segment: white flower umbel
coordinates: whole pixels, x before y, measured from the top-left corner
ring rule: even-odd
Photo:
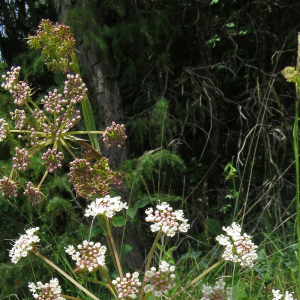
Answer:
[[[35,228],[31,228],[25,231],[26,232],[23,236],[22,234],[19,239],[14,242],[13,248],[9,251],[9,255],[11,258],[12,262],[16,264],[20,259],[22,257],[27,257],[29,250],[30,252],[33,248],[33,244],[40,241],[39,237],[33,234],[40,229],[37,227]]]
[[[225,290],[225,283],[222,278],[215,282],[215,286],[213,287],[203,284],[202,289],[203,297],[199,300],[231,300],[232,298],[231,293],[232,295],[232,288],[228,287]]]
[[[127,273],[125,277],[124,277],[122,281],[119,277],[112,281],[118,291],[118,298],[123,300],[136,299],[139,292],[139,287],[142,285],[138,278],[139,274],[138,272],[134,272],[133,274]]]
[[[161,230],[168,236],[174,236],[178,230],[181,232],[187,232],[190,226],[187,222],[189,220],[184,219],[184,215],[182,210],[178,210],[174,211],[166,202],[161,203],[163,204],[158,204],[154,213],[152,208],[148,208],[145,212],[148,216],[147,216],[145,221],[155,223],[150,226],[152,232],[157,232]]]
[[[89,205],[85,212],[85,216],[87,217],[92,216],[94,217],[98,215],[104,215],[108,218],[112,218],[115,214],[123,209],[128,209],[127,203],[126,202],[124,203],[120,201],[122,197],[114,197],[112,198],[108,195],[102,198],[98,198],[93,202]]]
[[[221,228],[227,233],[227,236],[221,234],[215,238],[219,243],[221,245],[226,247],[222,255],[225,260],[231,261],[235,263],[240,263],[241,267],[247,266],[251,268],[255,265],[253,263],[258,257],[256,252],[257,246],[251,241],[251,237],[245,233],[241,235],[241,229],[240,225],[239,225],[234,222],[232,225],[226,228],[225,227]]]
[[[145,293],[152,292],[153,296],[159,298],[163,295],[163,294],[167,296],[170,289],[174,288],[176,285],[174,282],[175,277],[176,277],[174,273],[175,269],[175,267],[174,266],[170,266],[170,264],[165,261],[161,261],[161,264],[159,265],[159,269],[157,272],[155,267],[153,267],[145,273],[145,282],[150,282],[144,288]]]
[[[30,290],[33,294],[34,298],[40,300],[65,300],[65,298],[61,297],[61,288],[59,284],[59,282],[57,278],[55,278],[50,280],[50,283],[42,284],[41,282],[37,282],[37,286],[32,282],[28,284],[28,286]]]
[[[76,251],[73,245],[69,245],[69,247],[65,248],[65,252],[72,256],[72,260],[76,260],[76,268],[73,272],[81,272],[85,271],[92,272],[95,270],[99,269],[99,266],[105,266],[105,255],[107,248],[99,243],[94,244],[94,242],[89,242],[85,240],[83,243],[78,245],[77,247],[79,251]]]
[[[278,290],[272,289],[273,297],[273,299],[271,300],[280,300],[283,296],[283,294],[280,294],[280,290]],[[283,300],[293,300],[294,298],[292,297],[292,293],[289,293],[287,290],[285,293],[285,296]]]

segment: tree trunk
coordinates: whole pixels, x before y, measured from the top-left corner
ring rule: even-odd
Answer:
[[[108,49],[105,54],[101,51],[96,43],[89,45],[85,45],[81,36],[76,36],[77,44],[76,48],[80,53],[79,62],[85,68],[84,80],[89,88],[89,97],[92,106],[99,103],[98,120],[96,126],[103,129],[110,125],[114,121],[120,124],[124,122],[124,116],[122,106],[122,101],[114,68],[114,62],[108,46]],[[125,259],[128,268],[134,270],[136,267],[141,268],[144,261],[144,253],[146,248],[145,239],[137,238],[144,235],[139,227],[134,226],[128,221],[127,226],[130,231],[130,236],[124,238],[127,244],[133,245],[133,251],[127,255]],[[126,143],[121,149],[114,147],[109,149],[104,146],[102,151],[103,155],[109,158],[112,169],[117,167],[128,158],[128,149]],[[69,1],[63,0],[55,0],[55,6],[57,13],[59,23],[66,23],[67,19],[67,14],[70,9],[81,7],[84,5],[82,0]],[[101,0],[96,3],[90,3],[81,9],[88,9],[90,14],[99,24],[104,24],[101,14]],[[128,201],[130,191],[123,185],[119,188],[114,188],[117,194],[121,196],[124,201]],[[93,27],[92,22],[88,21],[84,25],[87,31]]]

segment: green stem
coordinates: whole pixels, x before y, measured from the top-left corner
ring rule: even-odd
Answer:
[[[162,233],[162,230],[160,230],[157,234],[154,242],[150,251],[147,262],[145,269],[145,272],[143,280],[141,289],[140,300],[142,300],[143,299],[145,283],[146,283],[145,280],[146,272],[149,270],[152,259],[154,252],[154,251],[156,247],[160,237]]]
[[[38,250],[35,249],[31,251],[43,260],[60,273],[67,279],[71,282],[81,290],[93,299],[96,300],[101,300],[95,296],[81,285],[72,278],[58,267],[57,266],[42,255],[40,254]]]
[[[102,274],[104,275],[106,279],[109,283],[110,288],[109,289],[113,292],[116,297],[118,296],[118,293],[116,289],[108,275],[105,271],[103,267],[101,266],[99,266],[99,269],[101,273]]]
[[[61,134],[64,136],[76,134],[102,134],[105,132],[103,131],[69,131]]]
[[[27,130],[9,130],[10,133],[31,133],[31,131]],[[35,134],[42,137],[46,137],[47,135],[45,133],[41,132],[36,132]]]
[[[46,178],[48,174],[48,169],[44,174],[44,175],[40,182],[38,186],[38,191],[39,191],[41,186]]]
[[[218,266],[224,262],[224,259],[221,259],[221,260],[209,268],[200,275],[193,280],[182,289],[169,298],[168,300],[172,300],[173,299],[179,295],[191,286],[193,285],[203,277],[214,269]]]
[[[297,216],[296,220],[297,224],[297,229],[298,249],[298,279],[297,298],[300,299],[300,222],[299,201],[299,157],[298,136],[298,121],[299,99],[300,101],[299,92],[299,86],[297,81],[296,84],[296,92],[295,113],[295,121],[293,135],[294,148],[295,156],[296,178],[296,204]],[[299,74],[300,64],[300,35],[298,32],[298,51],[296,68],[297,74]]]
[[[105,216],[105,221],[107,229],[108,236],[111,244],[111,248],[113,249],[110,249],[112,257],[113,255],[115,260],[116,265],[117,266],[115,266],[119,275],[122,281],[123,279],[123,273],[119,257],[114,241],[111,230],[110,229],[110,225],[108,220]]]

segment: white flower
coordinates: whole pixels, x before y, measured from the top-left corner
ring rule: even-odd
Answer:
[[[289,293],[287,290],[285,293],[285,300],[293,300],[292,293]]]
[[[42,299],[61,300],[66,300],[65,298],[61,297],[61,288],[59,284],[59,282],[57,278],[55,278],[50,280],[50,283],[42,284],[41,282],[37,282],[37,286],[33,283],[29,283],[28,286],[29,287],[31,292],[33,292],[33,295],[35,299],[39,298]],[[38,294],[35,290],[39,290]]]
[[[211,286],[207,285],[207,287],[204,283],[202,287],[202,292],[206,294],[210,294],[213,290]]]
[[[147,284],[144,288],[145,293],[152,292],[153,290],[153,286],[151,284]]]
[[[177,231],[186,232],[190,226],[187,222],[188,220],[183,218],[183,211],[179,210],[173,211],[172,207],[171,207],[165,202],[156,206],[156,210],[154,213],[152,208],[148,208],[145,212],[147,214],[146,221],[154,223],[150,227],[152,232],[157,232],[161,230],[168,236],[174,236]]]
[[[253,262],[258,258],[256,251],[257,247],[251,240],[251,237],[245,233],[241,236],[241,229],[240,225],[239,225],[234,222],[231,226],[221,228],[227,233],[228,236],[220,235],[216,237],[216,239],[220,245],[225,246],[225,249],[222,256],[225,260],[229,260],[235,263],[239,262],[242,267],[245,266],[251,267],[255,266]]]
[[[25,234],[20,236],[20,237],[15,243],[9,253],[10,258],[11,256],[12,262],[16,264],[20,259],[22,257],[27,257],[29,250],[30,252],[33,248],[33,244],[40,241],[39,237],[33,234],[40,229],[37,227],[35,228],[31,228],[25,231],[26,232]]]
[[[127,203],[120,202],[121,198],[122,197],[114,197],[112,198],[108,195],[102,198],[98,198],[93,202],[89,205],[85,212],[85,216],[87,217],[91,216],[95,217],[98,215],[104,215],[108,218],[112,218],[115,214],[115,213],[121,211],[124,207],[124,209],[128,209]]]
[[[273,300],[277,300],[281,299],[283,295],[281,293],[280,295],[280,290],[276,290],[272,289],[273,297],[274,297]]]

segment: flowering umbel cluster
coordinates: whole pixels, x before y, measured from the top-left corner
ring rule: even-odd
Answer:
[[[239,262],[242,267],[245,266],[252,268],[254,266],[253,262],[258,258],[256,251],[257,247],[251,240],[251,237],[245,233],[241,235],[241,229],[240,225],[239,225],[234,222],[231,226],[221,228],[227,233],[227,236],[221,235],[217,236],[216,239],[220,244],[226,247],[224,253],[223,251],[222,257],[226,260],[231,261],[235,263]]]
[[[280,290],[278,290],[272,289],[273,297],[273,299],[271,300],[280,300],[283,296],[283,294],[280,294]],[[292,293],[289,293],[287,290],[285,293],[285,296],[283,300],[293,300],[294,298],[292,297]]]
[[[77,196],[82,197],[88,199],[93,195],[97,193],[101,194],[103,197],[109,193],[109,188],[110,184],[121,185],[122,181],[122,177],[120,173],[112,171],[109,166],[109,159],[103,157],[94,163],[92,158],[86,156],[86,158],[78,159],[77,158],[72,162],[70,162],[70,171],[68,174],[70,182],[73,182],[74,186]]]
[[[54,25],[51,21],[43,19],[40,24],[35,36],[29,36],[28,44],[31,48],[38,49],[42,48],[42,54],[44,55],[47,67],[55,72],[60,72],[67,73],[69,70],[69,57],[73,52],[74,47],[76,42],[71,33],[70,27],[65,25],[56,23]]]
[[[150,227],[152,232],[157,232],[161,230],[168,236],[174,236],[178,230],[181,232],[187,232],[190,226],[187,222],[189,220],[184,219],[184,215],[182,210],[177,210],[173,211],[172,207],[171,207],[165,202],[161,203],[163,204],[158,204],[154,213],[152,208],[148,208],[145,212],[148,216],[146,217],[146,221],[154,223]]]
[[[0,142],[1,142],[5,139],[9,129],[9,126],[7,122],[2,118],[0,118]]]
[[[139,287],[142,285],[138,278],[139,274],[138,272],[135,272],[131,275],[130,273],[126,273],[126,276],[125,276],[122,281],[119,277],[112,281],[119,293],[118,296],[119,299],[127,300],[132,299],[136,299],[139,292]]]
[[[29,160],[29,155],[27,150],[25,149],[19,149],[17,146],[15,149],[15,155],[13,158],[13,168],[15,168],[19,170],[19,171],[24,170],[26,170],[28,165],[29,165],[30,161]]]
[[[25,231],[25,234],[20,236],[20,238],[14,243],[13,248],[9,251],[9,255],[11,258],[12,262],[16,264],[20,259],[22,257],[26,257],[28,254],[33,248],[33,244],[40,241],[39,237],[34,233],[39,230],[39,226],[35,228],[31,228]]]
[[[30,290],[33,294],[34,298],[40,300],[66,300],[65,298],[61,296],[61,287],[57,278],[53,278],[55,279],[51,279],[49,283],[44,284],[41,282],[37,282],[36,286],[33,282],[32,282],[28,284],[28,286]]]
[[[127,203],[120,202],[121,198],[122,197],[114,197],[112,198],[108,195],[102,198],[98,198],[89,205],[85,212],[85,216],[87,217],[91,216],[95,217],[98,215],[104,215],[108,218],[112,218],[115,214],[123,209],[128,209]]]
[[[63,153],[59,151],[58,153],[56,149],[49,149],[42,155],[43,165],[47,165],[49,173],[52,173],[59,168],[61,168],[62,167]]]
[[[161,261],[161,264],[159,265],[159,269],[157,272],[155,267],[153,267],[145,273],[145,282],[150,282],[144,288],[145,293],[153,292],[152,293],[153,295],[158,298],[162,297],[163,294],[168,295],[169,290],[170,290],[176,286],[174,280],[176,277],[174,273],[175,269],[175,266],[170,266],[170,264],[165,261]]]
[[[28,201],[32,202],[32,206],[35,206],[39,204],[41,200],[41,195],[37,187],[33,187],[35,186],[31,183],[33,182],[28,182],[27,184],[27,188],[24,192],[23,194],[27,196],[28,196]]]
[[[124,124],[121,125],[114,122],[112,122],[112,125],[106,128],[106,129],[103,135],[103,141],[107,146],[108,148],[113,147],[116,143],[119,149],[120,147],[121,149],[121,145],[124,145],[124,140],[128,138],[127,137],[125,134],[125,129],[126,131]]]
[[[9,198],[16,197],[17,197],[17,187],[16,183],[12,180],[11,181],[8,177],[4,176],[0,181],[0,188],[2,191],[2,195],[3,197],[8,196]]]
[[[86,239],[83,243],[78,245],[77,247],[79,251],[75,250],[74,246],[71,245],[64,251],[73,257],[71,259],[76,261],[76,268],[73,272],[83,272],[85,271],[92,272],[100,268],[98,266],[105,266],[105,255],[107,248],[99,243],[94,244],[94,242],[88,242]]]
[[[232,300],[232,289],[231,287],[227,287],[225,290],[225,283],[222,278],[215,282],[215,286],[213,288],[212,286],[203,284],[202,289],[203,297],[199,300]]]

